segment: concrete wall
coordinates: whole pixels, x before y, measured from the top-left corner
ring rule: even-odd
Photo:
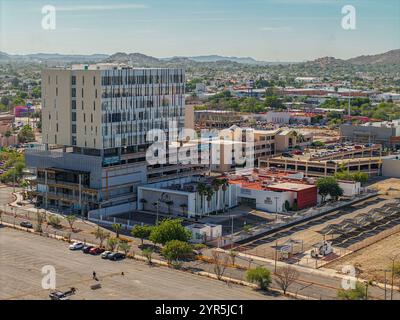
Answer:
[[[399,155],[397,160],[396,157],[392,158],[387,158],[383,159],[382,168],[382,176],[387,177],[396,178],[400,178],[400,157]]]
[[[71,145],[71,70],[55,69],[47,69],[42,72],[42,119],[43,143],[66,145]]]
[[[137,203],[135,202],[130,202],[128,203],[127,203],[110,207],[93,210],[89,211],[88,216],[90,220],[91,215],[92,216],[100,215],[105,216],[111,216],[124,213],[129,212],[135,211],[137,207]]]
[[[351,197],[357,195],[361,193],[361,183],[357,182],[338,181],[339,186],[343,189],[343,195]]]
[[[276,211],[281,212],[285,212],[285,201],[289,201],[291,207],[292,206],[296,197],[296,192],[277,192],[265,190],[261,190],[241,188],[239,185],[236,185],[238,192],[237,196],[240,198],[244,198],[255,199],[256,203],[256,208],[260,210],[275,213]],[[277,197],[277,199],[274,198]],[[238,200],[241,201],[241,199]]]
[[[185,108],[185,128],[194,129],[194,106],[192,105],[186,105]]]
[[[173,190],[160,189],[143,187],[138,187],[138,209],[141,210],[156,212],[157,208],[153,204],[159,201],[159,214],[160,213],[168,214],[168,207],[166,203],[158,200],[163,199],[169,201],[170,199],[173,203],[170,209],[172,214],[179,214],[183,213],[181,206],[183,203],[188,207],[184,209],[190,214],[194,210],[194,206],[190,203],[192,198],[191,193],[185,192],[181,192]],[[140,199],[144,199],[147,201],[145,204],[141,203]]]
[[[96,189],[102,188],[102,161],[101,157],[91,156],[73,153],[65,153],[57,151],[43,151],[32,149],[27,149],[25,153],[25,158],[27,167],[36,168],[48,168],[52,167],[61,168],[68,170],[74,170],[90,172],[90,187]]]

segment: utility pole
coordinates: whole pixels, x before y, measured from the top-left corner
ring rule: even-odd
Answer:
[[[15,193],[15,168],[13,168],[13,193]]]
[[[278,242],[276,239],[275,246],[275,252],[274,267],[274,271],[276,274],[277,270],[277,252],[278,246]]]
[[[384,272],[384,276],[385,280],[384,284],[385,300],[387,300],[387,271],[385,268]]]

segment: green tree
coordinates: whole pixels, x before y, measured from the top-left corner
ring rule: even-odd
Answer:
[[[361,182],[359,183],[363,184],[367,182],[369,178],[367,173],[363,172],[357,172],[353,174],[353,180],[357,182]]]
[[[107,248],[108,250],[113,252],[115,250],[119,243],[119,240],[115,237],[108,237],[107,240]]]
[[[35,136],[33,131],[31,127],[28,125],[24,125],[20,130],[18,134],[18,138],[19,142],[23,143],[30,142],[35,140]]]
[[[164,220],[158,225],[152,228],[151,233],[149,238],[152,242],[164,245],[168,242],[172,240],[178,240],[186,242],[191,239],[191,235],[190,231],[185,228],[182,224],[182,219],[169,219]]]
[[[340,289],[337,294],[338,298],[342,300],[365,300],[366,298],[366,289],[365,285],[359,282],[357,282],[354,289],[350,289],[344,290],[346,289]]]
[[[168,261],[170,263],[181,260],[182,259],[190,257],[193,253],[193,249],[191,245],[186,242],[185,242],[178,240],[172,240],[168,242],[167,242],[163,248],[162,250],[162,254]]]
[[[61,219],[56,215],[51,215],[49,216],[48,217],[48,222],[52,227],[56,228],[60,228],[61,226]]]
[[[151,233],[153,227],[144,225],[144,226],[139,225],[135,225],[132,229],[131,231],[131,235],[134,237],[142,239],[141,240],[141,245],[143,245],[144,239],[148,239]]]
[[[317,180],[318,193],[320,194],[322,198],[322,202],[325,202],[326,197],[329,195],[333,198],[336,198],[342,195],[343,195],[343,191],[338,184],[336,179],[333,177],[325,177]]]
[[[65,217],[67,218],[66,219],[70,227],[72,232],[74,231],[73,226],[75,222],[77,219],[78,218],[74,215],[69,215]]]
[[[34,87],[32,90],[32,96],[37,99],[41,97],[41,90],[40,86],[36,86],[38,87]]]
[[[127,255],[129,251],[131,248],[131,247],[128,242],[124,241],[120,241],[118,244],[118,249],[123,251],[125,255]]]
[[[271,274],[269,270],[263,267],[259,266],[258,267],[250,269],[246,272],[246,280],[252,283],[257,283],[260,289],[265,290],[267,289],[271,282]]]
[[[100,240],[100,247],[103,247],[103,243],[110,235],[109,233],[102,229],[98,226],[95,232],[95,238]]]
[[[154,252],[155,251],[151,248],[147,248],[142,251],[143,256],[146,257],[147,260],[150,265],[152,264],[152,256]]]

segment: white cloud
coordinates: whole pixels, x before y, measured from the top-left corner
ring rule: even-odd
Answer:
[[[71,12],[72,11],[99,11],[116,10],[127,9],[125,10],[134,9],[144,9],[148,8],[148,6],[143,4],[112,4],[108,5],[82,5],[68,6],[64,6],[56,7],[56,10],[59,11]]]

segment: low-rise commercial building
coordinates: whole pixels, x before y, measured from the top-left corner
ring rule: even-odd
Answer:
[[[171,180],[149,184],[138,187],[138,209],[141,210],[161,213],[173,215],[181,215],[188,218],[199,217],[215,212],[223,211],[237,205],[236,190],[229,184],[216,188],[212,181],[219,178],[195,176],[191,177]]]
[[[279,170],[290,171],[303,172],[306,177],[318,177],[331,176],[342,170],[346,170],[349,172],[364,172],[371,176],[380,175],[382,162],[382,149],[381,145],[372,145],[368,147],[363,146],[351,147],[336,150],[310,150],[302,155],[292,155],[291,157],[281,156],[272,157],[260,160],[260,168],[274,168]]]
[[[400,148],[400,119],[398,120],[378,122],[370,122],[363,124],[353,125],[355,124],[342,124],[340,127],[340,133],[342,141],[352,141],[358,143],[376,143],[381,144],[385,147],[396,148]]]

